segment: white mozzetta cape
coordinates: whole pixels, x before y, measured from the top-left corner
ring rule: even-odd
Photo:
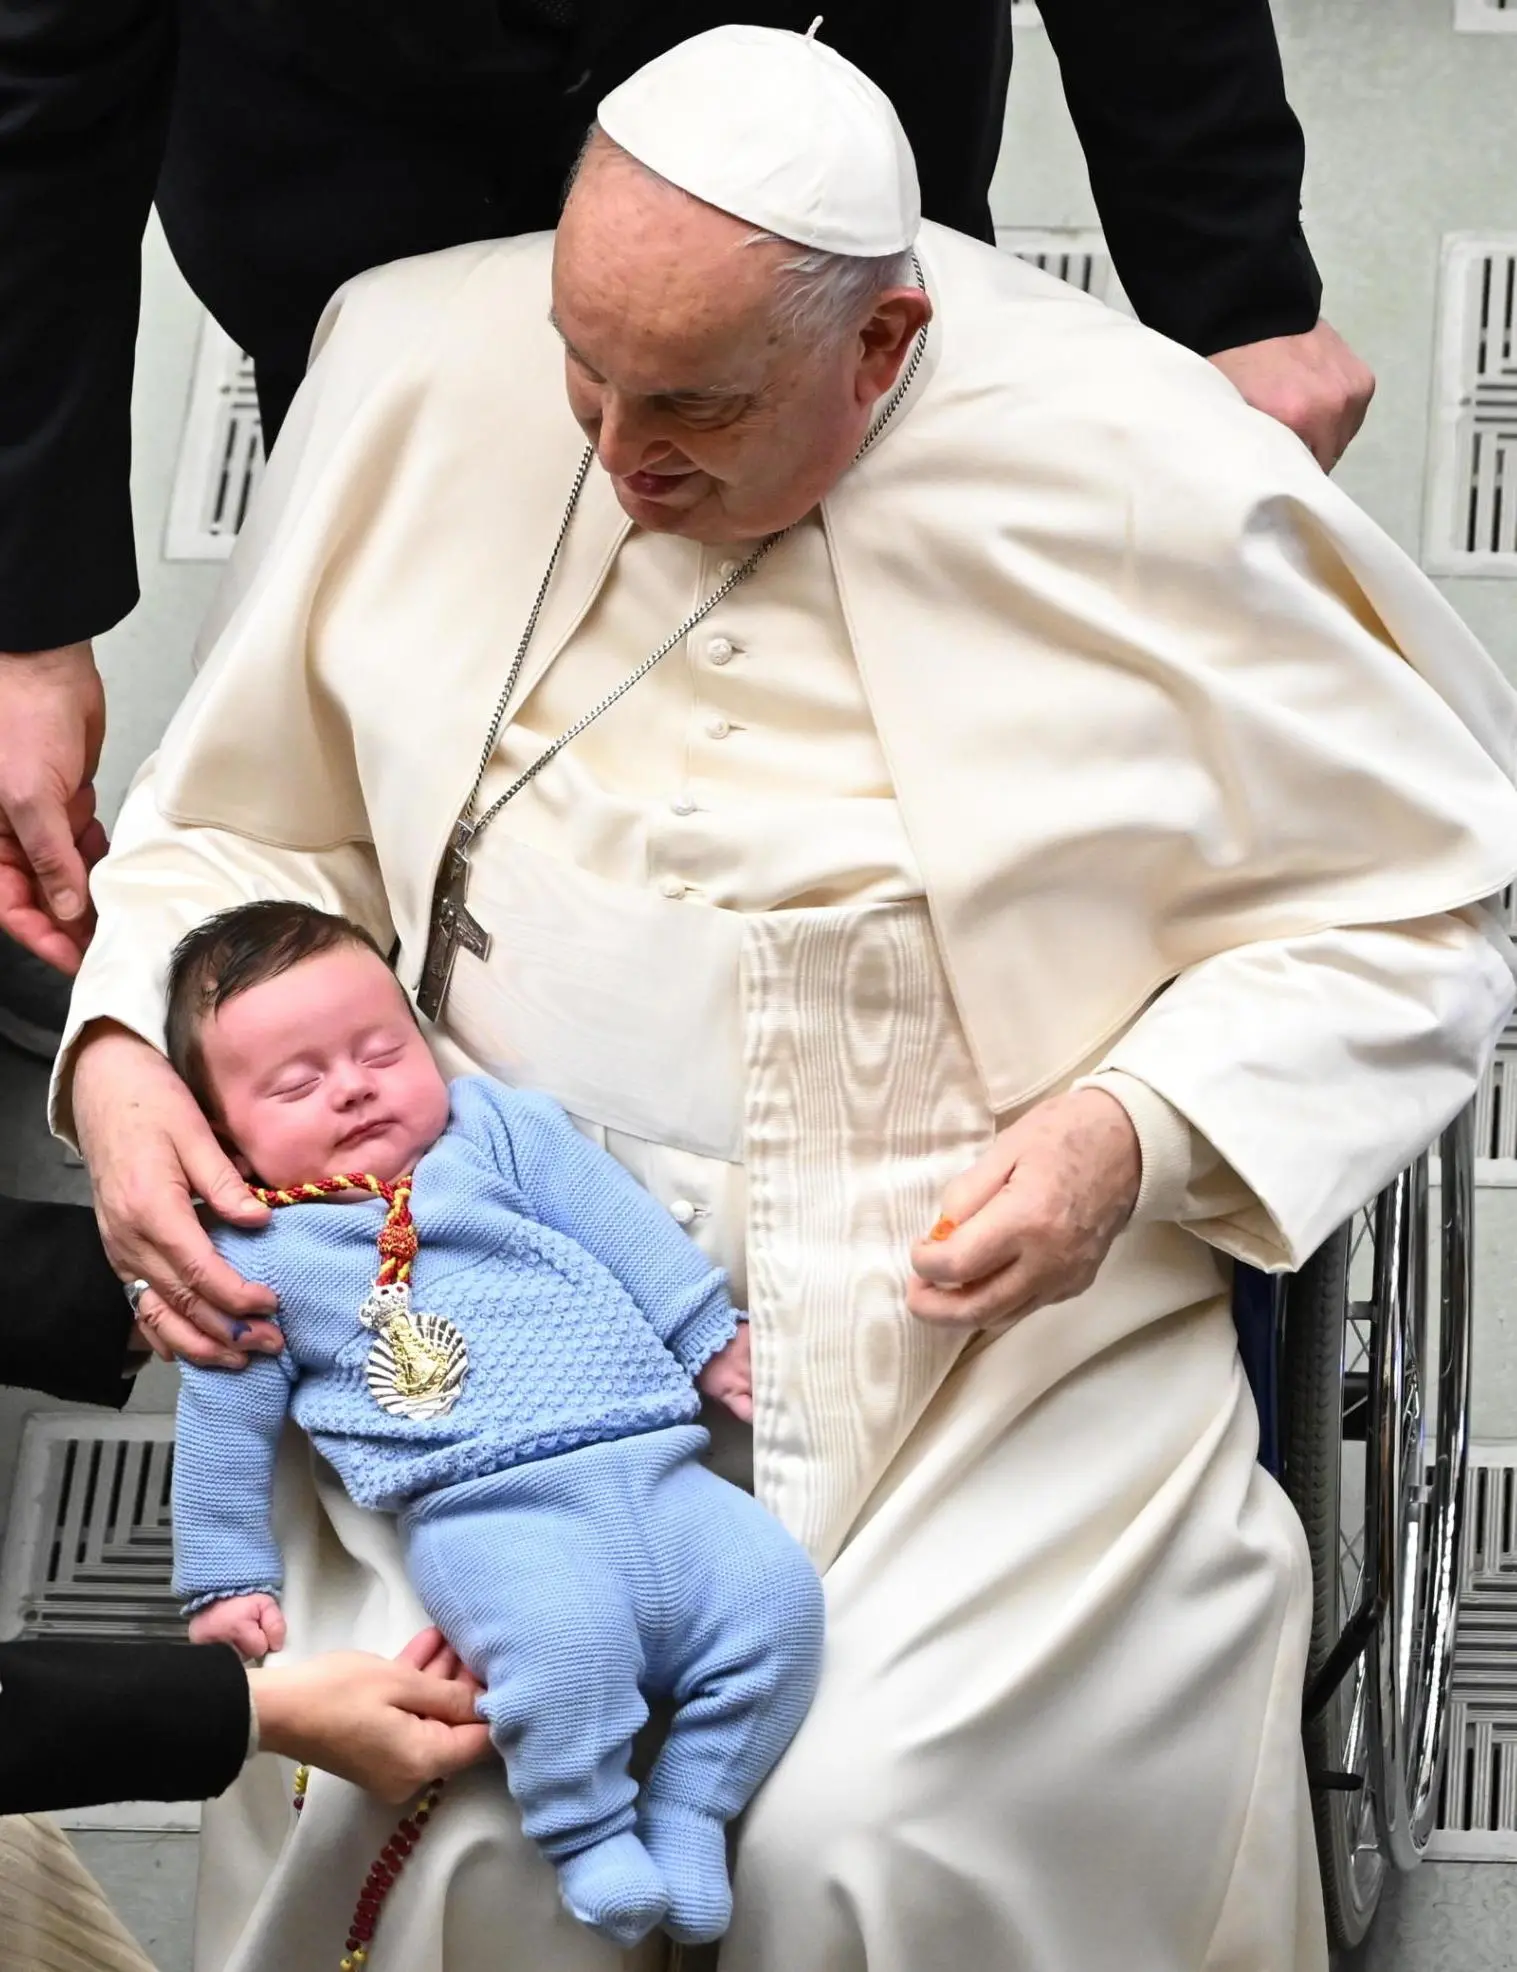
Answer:
[[[920,252],[936,313],[927,361],[889,431],[823,508],[847,624],[940,938],[946,969],[993,1110],[1010,1111],[1092,1059],[1166,981],[1233,947],[1344,926],[1416,920],[1491,895],[1517,869],[1517,698],[1429,582],[1319,471],[1293,435],[1248,409],[1209,365],[1012,258],[930,225]],[[155,791],[164,815],[300,851],[373,841],[411,976],[419,969],[433,876],[554,538],[583,439],[565,407],[559,343],[548,322],[551,239],[540,236],[458,249],[365,275],[337,297],[210,632],[211,656],[163,747]],[[517,691],[520,704],[592,600],[628,526],[603,475],[594,470]]]

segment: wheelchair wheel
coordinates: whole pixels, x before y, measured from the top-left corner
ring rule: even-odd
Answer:
[[[1428,1165],[1422,1158],[1322,1248],[1286,1289],[1284,1483],[1303,1520],[1312,1559],[1314,1605],[1304,1736],[1330,1933],[1341,1949],[1358,1944],[1370,1926],[1389,1863],[1410,1869],[1426,1847],[1436,1814],[1456,1610],[1467,1425],[1473,1178],[1472,1136],[1468,1116],[1451,1127],[1440,1143],[1442,1164],[1436,1310],[1431,1292]]]

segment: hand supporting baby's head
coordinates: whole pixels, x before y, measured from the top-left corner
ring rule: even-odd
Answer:
[[[277,1189],[340,1172],[363,1171],[389,1181],[408,1171],[443,1131],[448,1119],[448,1092],[401,987],[369,934],[351,921],[293,901],[244,904],[218,914],[180,941],[170,966],[166,1051],[246,1175]]]

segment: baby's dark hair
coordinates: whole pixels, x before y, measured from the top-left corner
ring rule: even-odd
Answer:
[[[232,999],[309,959],[344,946],[360,947],[385,958],[375,940],[362,926],[345,917],[294,900],[264,900],[231,907],[209,918],[179,942],[171,957],[167,988],[166,1055],[205,1112],[215,1112],[201,1042],[204,1021]]]

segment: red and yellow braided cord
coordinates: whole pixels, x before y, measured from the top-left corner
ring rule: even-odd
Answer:
[[[374,1285],[408,1285],[419,1242],[410,1207],[414,1179],[409,1173],[389,1183],[367,1173],[348,1173],[305,1182],[290,1188],[249,1187],[253,1196],[266,1205],[278,1207],[320,1200],[347,1191],[366,1191],[386,1201],[389,1208],[377,1239],[381,1263]]]

